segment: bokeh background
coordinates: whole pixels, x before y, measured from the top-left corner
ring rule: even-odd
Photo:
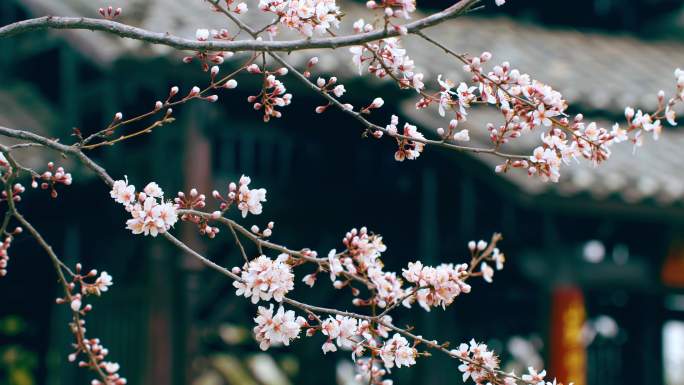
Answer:
[[[587,163],[567,168],[559,184],[542,184],[521,174],[494,175],[495,159],[429,149],[416,161],[400,163],[393,161],[394,143],[361,138],[359,125],[339,112],[312,113],[320,99],[286,76],[285,84],[295,97],[282,118],[266,124],[245,100],[259,88],[258,80],[244,74],[236,91],[225,92],[217,104],[192,103],[176,109],[177,121],[144,137],[91,153],[115,177],[126,175],[138,187],[154,179],[167,191],[227,189],[228,182],[248,174],[255,185],[269,190],[263,215],[242,221],[248,226],[276,220],[274,240],[323,252],[339,246],[345,231],[362,225],[385,236],[387,267],[397,270],[415,258],[430,263],[466,261],[466,242],[503,231],[507,265],[491,285],[480,283],[445,311],[399,310],[395,322],[415,325],[421,335],[457,342],[476,338],[502,353],[503,368],[521,373],[526,366],[546,367],[551,377],[581,385],[645,384],[684,385],[684,130],[668,129],[657,143],[650,140],[633,155],[630,143],[615,148],[612,159],[597,170]],[[291,348],[260,352],[250,335],[255,306],[235,296],[231,283],[157,239],[133,237],[124,229],[126,213],[110,200],[102,182],[70,161],[31,151],[21,160],[40,170],[50,159],[72,171],[76,181],[53,201],[45,191],[28,190],[20,206],[67,263],[108,271],[116,281],[111,291],[93,302],[95,309],[88,318],[88,335],[101,338],[131,384],[256,385],[355,384],[349,353],[321,355],[319,338],[304,338]],[[684,3],[676,0],[512,0],[502,9],[491,6],[427,31],[461,53],[493,52],[495,62],[505,61],[560,90],[576,111],[605,124],[621,119],[624,106],[653,109],[658,89],[674,90],[673,69],[684,64]],[[146,111],[175,84],[186,90],[207,80],[198,63],[181,64],[179,52],[87,31],[35,32],[0,40],[0,125],[33,130],[68,142],[73,126],[90,133],[106,125],[117,110],[129,116]],[[67,362],[71,339],[66,308],[53,304],[59,291],[50,262],[29,236],[19,236],[12,245],[9,274],[0,281],[0,383],[15,385],[65,385],[89,383],[89,374]],[[43,15],[96,16],[98,6],[123,6],[123,22],[193,38],[195,28],[234,28],[200,0],[139,0],[106,2],[86,0],[0,0],[0,24]],[[375,96],[385,97],[386,107],[372,117],[381,125],[395,112],[425,130],[446,125],[432,114],[415,112],[413,92],[397,92],[393,83],[355,77],[349,52],[344,49],[289,56],[295,64],[316,55],[322,58],[313,75],[336,74],[347,87],[346,100],[356,105],[368,104]],[[396,384],[461,384],[457,363],[438,355],[392,373]],[[467,80],[459,64],[418,40],[406,38],[409,53],[429,79],[441,73],[453,79]],[[175,230],[188,243],[225,267],[241,264],[239,253],[225,232],[212,241],[201,240],[192,227],[180,223]],[[321,283],[314,291],[297,284],[295,295],[314,303],[351,309],[350,298]],[[500,121],[495,111],[475,109],[467,121],[475,144],[486,145],[485,123]],[[346,27],[365,13],[362,2],[337,0],[346,12]],[[534,135],[510,145],[511,151],[531,151]],[[423,12],[445,6],[442,0],[421,0]],[[242,54],[222,65],[225,72],[242,61]],[[246,18],[259,18],[254,10]]]

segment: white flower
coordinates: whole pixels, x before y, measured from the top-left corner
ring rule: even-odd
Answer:
[[[236,295],[251,298],[252,303],[256,303],[260,300],[268,301],[272,298],[278,302],[282,301],[285,294],[294,288],[294,276],[291,271],[290,265],[285,262],[290,258],[287,254],[280,254],[275,261],[263,255],[247,263],[241,273],[241,277],[242,281],[237,281],[233,282],[233,286],[237,288]]]
[[[112,285],[113,284],[113,280],[111,275],[110,275],[105,271],[101,271],[100,276],[96,279],[95,283],[95,287],[101,292],[105,292],[108,291],[108,287]]]
[[[462,129],[462,130],[458,132],[453,135],[453,139],[459,141],[469,141],[470,139],[469,134],[469,130],[465,129]]]
[[[451,264],[442,264],[436,267],[426,266],[419,262],[409,263],[407,269],[403,269],[403,276],[407,281],[416,285],[417,292],[413,297],[418,304],[427,311],[430,311],[432,307],[440,306],[444,308],[452,303],[456,297],[462,293],[469,293],[471,288],[462,279],[463,273],[468,269],[466,264],[455,265]]]
[[[559,115],[559,112],[552,110],[547,110],[544,104],[539,104],[538,108],[534,111],[533,115],[534,121],[533,121],[535,126],[538,126],[542,124],[547,127],[549,127],[553,124],[551,119],[555,116]]]
[[[81,308],[82,303],[80,297],[74,297],[71,302],[70,305],[71,309],[76,312],[77,310],[78,312]]]
[[[163,196],[163,191],[159,186],[158,184],[154,182],[150,182],[143,190],[147,196],[158,198]]]
[[[345,86],[340,84],[335,87],[334,86],[333,92],[335,96],[340,97],[346,92]]]
[[[112,189],[110,192],[110,196],[117,202],[123,204],[127,206],[135,201],[135,185],[128,185],[127,179],[125,180],[118,180],[113,183]]]
[[[118,363],[112,362],[103,362],[102,364],[105,370],[108,374],[112,374],[116,373],[120,369],[120,365]]]
[[[126,222],[128,228],[135,234],[139,234],[150,235],[154,237],[161,233],[164,233],[172,227],[178,220],[178,216],[175,207],[169,202],[159,204],[155,198],[151,197],[147,197],[141,206],[139,202],[130,208],[132,218]]]
[[[395,356],[395,362],[398,367],[405,366],[407,367],[415,364],[416,363],[415,359],[416,353],[415,349],[407,346],[402,346],[396,349]]]
[[[254,320],[257,324],[254,328],[255,337],[258,342],[261,349],[266,350],[272,345],[283,345],[288,346],[291,340],[298,338],[302,326],[306,325],[306,320],[302,317],[296,317],[295,312],[291,310],[285,311],[281,305],[274,316],[272,303],[268,309],[259,305],[257,316]]]
[[[483,278],[486,282],[491,283],[493,280],[494,271],[486,262],[482,262],[480,268]]]
[[[243,14],[247,12],[248,10],[248,9],[247,5],[243,2],[240,3],[236,5],[236,12],[240,14]]]
[[[359,33],[363,31],[365,24],[365,22],[363,18],[359,19],[353,23],[353,28],[355,32]]]
[[[328,260],[330,277],[333,282],[336,280],[336,276],[344,270],[340,260],[336,255],[336,249],[332,249],[328,254]]]
[[[383,106],[384,105],[384,101],[382,98],[378,97],[376,97],[373,101],[370,106],[370,108],[379,108]]]
[[[316,279],[316,275],[312,274],[308,274],[303,277],[302,282],[304,282],[307,286],[312,287],[314,286]]]
[[[505,260],[505,256],[503,252],[502,254],[498,248],[494,248],[492,252],[492,258],[494,261],[496,265],[496,269],[498,270],[502,270],[504,266]]]
[[[458,98],[460,107],[460,111],[462,114],[466,114],[465,108],[470,108],[470,102],[475,98],[474,91],[478,88],[474,86],[468,87],[467,83],[461,82],[458,87],[456,91]]]
[[[506,0],[495,0],[495,4],[498,6],[501,6],[505,4]]]
[[[408,342],[405,338],[398,334],[394,334],[392,338],[386,342],[380,350],[380,356],[386,368],[390,369],[396,365],[397,367],[406,366],[410,366],[415,364],[416,351],[414,348],[410,347]]]
[[[534,368],[530,366],[528,369],[529,374],[522,375],[522,380],[528,383],[531,383],[537,385],[543,385],[545,384],[544,380],[545,374],[546,376],[546,371],[544,370],[538,373]]]
[[[262,188],[258,189],[249,189],[249,185],[252,179],[243,175],[240,179],[240,184],[237,197],[238,203],[238,208],[241,212],[244,219],[248,213],[255,215],[261,214],[263,208],[261,202],[266,201],[266,189]]]
[[[418,92],[420,92],[425,86],[423,81],[424,77],[424,73],[415,73],[411,79],[413,88]]]
[[[666,108],[665,115],[666,119],[670,125],[675,126],[677,125],[676,120],[675,122],[676,116],[676,114],[674,110],[668,105]]]
[[[333,352],[337,351],[337,347],[336,346],[332,341],[328,340],[322,346],[322,350],[325,355],[328,352]]]

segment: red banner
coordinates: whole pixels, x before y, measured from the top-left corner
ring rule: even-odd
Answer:
[[[554,289],[552,300],[551,331],[550,349],[551,375],[556,377],[559,382],[580,385],[586,385],[586,351],[582,339],[582,330],[586,317],[583,294],[579,288],[571,287],[563,287]]]

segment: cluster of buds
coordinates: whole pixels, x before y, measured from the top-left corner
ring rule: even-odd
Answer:
[[[304,70],[303,75],[308,78],[311,76],[311,70],[319,61],[319,57],[315,56],[311,58],[307,61],[305,72]]]
[[[457,130],[458,124],[458,119],[452,119],[449,124],[447,130],[441,127],[440,126],[437,130],[438,135],[445,141],[450,139],[455,141],[466,142],[470,140],[469,131],[468,129]]]
[[[204,100],[210,102],[216,102],[218,99],[218,95],[203,96],[203,91],[197,86],[193,86],[188,93],[180,99],[173,102],[173,104],[182,103],[187,101],[191,99],[199,99]],[[179,88],[176,86],[172,86],[170,90],[169,94],[165,103],[156,102],[155,107],[155,111],[161,109],[164,105],[168,105],[174,98],[179,92]],[[165,116],[163,120],[169,119],[173,111],[170,107],[166,112]]]
[[[9,260],[8,250],[11,245],[13,238],[11,235],[8,235],[2,243],[0,243],[0,277],[4,277],[7,273],[7,269]],[[21,227],[17,227],[13,233],[16,234],[21,233],[22,229]]]
[[[78,362],[79,367],[86,368],[97,372],[101,379],[93,379],[91,384],[104,385],[125,385],[128,381],[118,374],[119,365],[113,362],[105,361],[106,357],[109,353],[107,349],[103,347],[99,339],[95,338],[86,338],[85,317],[93,308],[91,304],[83,305],[85,296],[94,295],[100,296],[102,292],[106,292],[112,284],[112,277],[104,271],[99,274],[96,270],[91,270],[84,274],[80,262],[76,267],[71,281],[67,285],[65,296],[56,300],[56,304],[68,304],[73,314],[73,321],[69,324],[71,332],[74,334],[75,340],[73,344],[74,351],[68,355],[68,361],[75,362],[81,354],[84,358]]]
[[[39,187],[44,190],[50,189],[50,194],[52,198],[56,198],[58,194],[56,189],[56,185],[61,184],[68,186],[72,184],[72,174],[65,172],[64,168],[60,166],[55,169],[55,165],[52,161],[47,164],[47,170],[38,176],[38,179],[42,182],[37,181],[35,177],[33,179],[31,185],[34,189]]]
[[[12,200],[15,202],[20,202],[21,198],[20,194],[24,192],[25,188],[19,183],[15,183],[12,187]],[[0,194],[0,202],[9,200],[8,199],[7,190],[3,190]]]
[[[327,94],[331,93],[335,97],[339,98],[343,96],[346,91],[345,85],[341,84],[337,84],[337,77],[330,77],[327,81],[323,78],[318,78],[316,83],[322,93]],[[330,102],[325,105],[320,105],[315,108],[315,112],[320,114],[326,111],[332,104]],[[353,105],[346,103],[348,104],[344,104],[344,108],[348,110],[353,110]]]
[[[201,64],[203,71],[208,71],[211,65],[219,65],[224,63],[225,59],[231,58],[235,53],[228,51],[198,51],[192,56],[186,56],[181,59],[185,63],[192,63],[196,58]],[[227,29],[214,30],[202,29],[197,29],[195,37],[198,41],[206,41],[210,39],[217,40],[234,40],[236,36],[231,36]]]
[[[217,80],[217,76],[220,70],[219,66],[215,65],[211,67],[210,73],[211,87],[216,89],[221,88],[229,89],[233,89],[237,87],[237,81],[234,79],[229,79],[225,78]],[[216,98],[211,102],[217,100],[217,95],[210,98]]]
[[[83,306],[83,300],[85,296],[93,295],[100,296],[102,292],[106,292],[113,283],[112,277],[105,270],[98,275],[97,270],[93,269],[84,274],[82,270],[82,266],[79,262],[75,268],[72,280],[68,285],[70,291],[66,297],[57,299],[57,304],[69,303],[71,310],[77,312],[83,315],[87,312],[92,310],[92,305],[87,305]],[[79,291],[75,289],[80,288]]]
[[[416,0],[371,0],[366,2],[366,7],[370,9],[379,9],[383,10],[385,17],[389,19],[393,17],[408,19],[410,19],[410,14],[416,11]]]
[[[118,17],[122,12],[122,8],[117,8],[115,9],[111,6],[109,6],[105,8],[99,8],[98,11],[100,15],[106,19],[111,20],[112,20]]]
[[[272,221],[268,222],[267,226],[262,232],[259,227],[259,226],[255,225],[251,226],[250,231],[256,235],[261,238],[267,238],[271,236],[274,227],[274,223],[275,222]]]
[[[292,94],[286,93],[286,89],[282,82],[275,77],[280,76],[285,76],[288,72],[287,68],[282,67],[274,71],[263,70],[256,64],[252,64],[246,68],[250,74],[261,74],[264,78],[260,94],[249,96],[247,100],[252,103],[255,110],[264,110],[263,121],[268,122],[273,117],[278,118],[282,117],[282,113],[275,108],[279,107],[283,107],[291,104]]]
[[[177,197],[173,199],[177,209],[200,210],[206,206],[206,196],[200,193],[193,187],[187,195],[183,192],[178,192]],[[209,220],[201,216],[192,214],[185,213],[180,216],[180,220],[195,223],[201,235],[206,235],[210,238],[214,238],[219,232],[219,228],[210,225]],[[220,216],[221,212],[216,212],[213,216],[215,220]]]

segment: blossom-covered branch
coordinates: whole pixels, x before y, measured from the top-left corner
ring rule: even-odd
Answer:
[[[495,271],[504,268],[505,256],[498,248],[501,235],[467,244],[467,257],[433,266],[415,259],[399,271],[387,270],[382,260],[387,250],[383,237],[363,227],[353,229],[342,236],[341,243],[321,255],[311,248],[294,249],[272,240],[277,230],[273,220],[260,227],[241,224],[245,217],[261,215],[268,191],[255,187],[247,175],[227,184],[225,190],[205,194],[195,188],[169,195],[153,180],[138,189],[126,176],[116,180],[85,153],[135,139],[173,121],[173,107],[192,101],[217,102],[221,90],[237,88],[237,75],[256,77],[258,85],[247,100],[266,122],[281,116],[294,97],[284,85],[289,75],[325,100],[312,110],[322,115],[333,105],[360,123],[366,135],[378,139],[387,136],[396,142],[395,160],[416,160],[428,146],[493,155],[504,160],[495,170],[503,173],[515,167],[545,181],[558,182],[561,165],[583,157],[598,165],[609,157],[611,145],[627,141],[640,146],[644,131],[658,137],[664,121],[676,125],[674,107],[684,100],[684,71],[676,70],[673,96],[658,93],[658,108],[651,113],[625,108],[626,125],[617,124],[608,130],[586,121],[581,113],[571,117],[561,92],[504,61],[494,66],[489,51],[476,55],[459,54],[422,31],[473,9],[479,0],[461,0],[442,11],[410,22],[416,10],[415,0],[370,0],[365,4],[370,17],[352,22],[353,34],[336,36],[344,13],[334,0],[258,0],[257,10],[274,18],[262,28],[252,27],[240,17],[251,10],[249,4],[232,0],[208,0],[208,9],[222,14],[240,30],[234,34],[225,29],[211,30],[198,25],[194,39],[153,32],[113,21],[125,11],[108,7],[99,10],[103,20],[50,16],[22,21],[0,28],[0,38],[40,29],[88,29],[192,52],[181,59],[185,63],[198,63],[209,78],[206,87],[193,86],[186,92],[173,85],[166,96],[150,104],[151,110],[127,119],[118,111],[107,126],[85,131],[75,130],[73,143],[68,144],[27,131],[0,127],[0,136],[20,139],[23,143],[13,146],[0,145],[0,181],[4,187],[0,199],[7,207],[0,229],[0,276],[8,273],[8,250],[14,237],[26,229],[51,258],[64,293],[56,302],[70,306],[75,341],[69,359],[95,372],[94,384],[123,385],[118,364],[104,360],[108,353],[99,340],[85,337],[84,316],[93,309],[84,299],[108,291],[113,279],[107,273],[67,267],[17,207],[25,190],[20,178],[31,179],[31,187],[50,191],[51,198],[58,198],[58,190],[73,184],[70,172],[51,161],[43,172],[20,165],[11,153],[34,147],[72,157],[99,176],[109,188],[109,195],[129,216],[123,226],[134,235],[161,237],[206,266],[232,279],[236,296],[247,298],[257,306],[253,334],[261,349],[293,343],[303,335],[320,340],[322,354],[343,350],[351,351],[360,379],[372,385],[391,385],[386,376],[394,368],[409,367],[436,350],[458,360],[464,381],[470,378],[477,384],[512,385],[518,383],[546,385],[545,372],[533,367],[523,376],[502,372],[496,354],[475,340],[455,347],[415,334],[412,328],[395,326],[396,310],[416,306],[425,311],[454,305],[460,295],[470,294],[475,277],[491,284]],[[350,91],[334,76],[314,76],[319,57],[312,57],[298,69],[280,53],[303,50],[348,47],[351,62],[362,75],[388,80],[399,89],[417,95],[416,108],[440,115],[445,125],[424,131],[394,115],[386,125],[374,123],[371,115],[386,105],[381,97],[366,97],[368,102],[357,108],[343,99]],[[431,80],[425,76],[403,46],[403,35],[414,34],[459,61],[471,80],[457,83],[440,74]],[[240,257],[223,267],[190,247],[172,234],[178,221],[188,223],[210,242],[227,227]],[[297,281],[311,287],[328,280],[335,290],[349,290],[353,311],[310,304],[291,295]],[[486,125],[486,135],[492,143],[486,147],[469,146],[470,130],[462,127],[474,105],[490,106],[501,113],[502,123]],[[531,155],[506,153],[505,144],[533,131],[541,139]],[[239,50],[251,53],[245,62],[237,63],[227,75],[220,76],[221,66]],[[292,30],[304,38],[295,40],[277,40],[282,29]],[[12,231],[7,230],[14,220],[21,225]],[[237,40],[243,30],[249,37]]]
[[[370,379],[374,383],[389,383],[381,379],[391,367],[411,366],[423,353],[419,351],[419,345],[440,351],[463,362],[462,370],[480,378],[499,379],[499,383],[513,379],[533,383],[509,374],[501,373],[492,354],[485,345],[473,344],[452,351],[443,344],[416,335],[408,330],[394,325],[388,313],[400,302],[406,306],[415,301],[427,309],[433,306],[447,306],[460,292],[467,292],[471,289],[465,282],[468,276],[481,276],[490,282],[493,271],[487,261],[500,269],[505,259],[495,246],[499,239],[496,235],[491,242],[473,242],[469,247],[472,255],[470,265],[441,265],[437,267],[424,266],[417,262],[411,265],[401,274],[412,285],[404,289],[394,273],[383,271],[378,257],[385,249],[381,237],[369,233],[364,229],[351,231],[343,241],[346,248],[342,253],[330,252],[327,258],[317,258],[315,253],[306,249],[298,252],[266,240],[272,233],[255,229],[248,230],[220,214],[233,207],[254,214],[259,214],[263,194],[249,187],[249,180],[243,177],[239,186],[229,186],[226,197],[217,192],[211,195],[220,203],[219,211],[210,213],[179,208],[183,205],[198,206],[202,194],[190,192],[196,199],[185,198],[186,194],[179,194],[175,205],[168,206],[158,185],[150,183],[140,193],[124,181],[113,181],[106,172],[77,148],[68,147],[39,136],[17,130],[1,129],[6,134],[34,140],[49,148],[76,156],[84,165],[96,171],[106,184],[113,187],[111,196],[131,212],[132,220],[128,226],[132,231],[152,235],[161,234],[173,244],[211,268],[235,280],[238,295],[246,295],[256,301],[277,301],[301,310],[310,318],[298,317],[290,310],[259,307],[256,334],[263,348],[279,343],[288,344],[304,327],[311,336],[319,332],[329,339],[324,345],[324,351],[353,348],[362,377]],[[216,221],[232,227],[249,240],[281,254],[275,261],[261,254],[248,261],[243,268],[226,269],[191,249],[168,232],[178,216],[196,224],[195,218],[200,217],[208,221]],[[387,311],[374,315],[350,312],[307,304],[283,295],[291,290],[294,279],[293,268],[309,262],[331,275],[334,287],[341,289],[348,286],[350,282],[336,278],[355,275],[373,283],[367,287],[372,297],[354,300],[357,307],[386,307]],[[302,279],[308,284],[313,284],[314,278],[309,274]],[[137,202],[145,203],[147,207],[136,208]],[[370,353],[370,357],[362,358],[363,352]],[[258,283],[263,278],[269,284]],[[409,346],[406,338],[414,342]],[[323,319],[327,314],[334,318]],[[119,367],[109,366],[112,370]]]
[[[86,338],[86,333],[84,316],[92,310],[92,305],[83,305],[84,298],[89,295],[99,295],[103,292],[107,291],[112,282],[111,276],[104,272],[97,276],[97,270],[92,270],[85,275],[81,275],[81,266],[77,264],[75,274],[63,263],[37,229],[18,211],[16,204],[19,200],[14,196],[15,192],[23,191],[23,189],[18,189],[14,183],[21,169],[11,154],[11,150],[7,146],[0,145],[0,149],[2,158],[0,162],[1,174],[7,206],[5,218],[2,229],[4,233],[10,217],[14,217],[21,226],[16,228],[11,234],[7,233],[9,237],[22,233],[25,228],[49,257],[57,274],[58,280],[64,291],[64,296],[57,299],[57,304],[67,304],[72,314],[72,320],[69,327],[75,339],[73,346],[75,351],[68,356],[69,361],[76,361],[79,355],[85,356],[85,360],[80,361],[78,365],[89,369],[95,372],[99,378],[90,382],[94,385],[125,385],[127,380],[118,374],[119,364],[105,360],[108,352],[97,338]],[[71,281],[67,280],[65,272],[70,275]],[[74,292],[78,284],[80,291]]]

